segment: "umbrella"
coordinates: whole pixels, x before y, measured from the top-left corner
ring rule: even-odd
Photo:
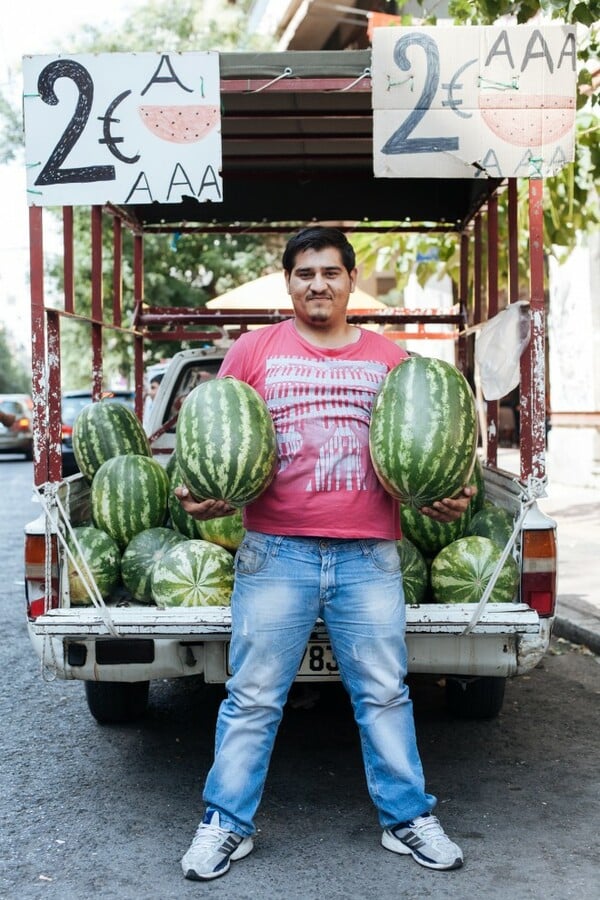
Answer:
[[[211,309],[226,310],[292,310],[291,299],[287,291],[283,273],[277,272],[257,278],[231,290],[207,302],[206,306]],[[358,287],[350,295],[348,310],[354,310],[387,309],[386,305]]]

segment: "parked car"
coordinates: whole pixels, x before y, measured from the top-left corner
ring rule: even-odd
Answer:
[[[62,438],[62,471],[63,477],[77,473],[79,469],[73,451],[72,436],[74,423],[81,410],[92,402],[92,393],[88,390],[63,391],[61,406]],[[127,389],[117,389],[103,392],[102,397],[113,399],[126,404],[132,409],[134,409],[135,391]]]
[[[33,446],[32,415],[33,405],[31,397],[26,394],[0,394],[0,410],[8,415],[16,417],[14,423],[9,426],[0,423],[0,453],[13,454],[24,454],[26,460],[33,460]]]

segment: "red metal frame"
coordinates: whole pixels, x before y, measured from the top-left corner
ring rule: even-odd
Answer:
[[[530,179],[529,184],[529,242],[531,339],[521,358],[521,428],[523,436],[521,458],[521,478],[526,481],[530,476],[536,479],[544,479],[546,470],[545,448],[546,444],[546,400],[545,367],[539,370],[539,364],[545,357],[545,305],[544,282],[543,215],[543,181]]]
[[[60,322],[62,317],[88,322],[92,351],[92,380],[94,400],[100,398],[103,388],[103,339],[105,329],[124,330],[133,337],[137,416],[143,416],[144,342],[165,339],[207,342],[227,326],[241,332],[250,324],[267,324],[289,317],[290,311],[251,312],[149,307],[144,304],[143,232],[124,212],[111,206],[91,208],[91,317],[78,316],[75,308],[73,208],[63,208],[64,308],[44,307],[43,213],[40,207],[30,207],[30,244],[34,414],[35,420],[35,484],[60,480],[61,415]],[[487,318],[498,312],[498,202],[495,196],[488,201],[487,211],[478,211],[468,229],[460,235],[460,256],[459,311],[450,313],[427,310],[400,310],[352,311],[349,321],[385,324],[392,339],[421,337],[458,339],[457,358],[459,368],[467,372],[469,343],[466,299],[470,288],[469,263],[472,267],[472,324],[479,325],[483,318],[484,293],[483,262],[486,258]],[[529,209],[532,339],[521,361],[522,402],[521,407],[522,436],[521,474],[522,480],[545,477],[545,384],[534,363],[545,352],[542,182],[531,180]],[[135,312],[132,329],[122,327],[123,279],[123,225],[133,230],[133,271]],[[508,181],[509,261],[509,301],[518,300],[517,181]],[[112,215],[113,304],[110,310],[103,310],[103,213]],[[488,420],[487,462],[494,465],[497,459],[498,429],[498,402],[487,402]],[[430,329],[437,324],[454,324],[452,334]],[[421,331],[408,333],[403,326],[418,323]],[[487,227],[487,241],[483,239],[484,214]],[[530,437],[532,421],[536,427]],[[363,231],[361,226],[348,231]]]
[[[499,262],[498,251],[498,200],[496,194],[488,200],[487,219],[487,320],[498,313],[498,266]],[[499,405],[497,400],[488,400],[486,404],[487,414],[487,464],[496,466],[497,462],[498,439],[499,429]]]

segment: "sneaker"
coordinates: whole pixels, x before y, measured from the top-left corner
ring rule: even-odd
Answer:
[[[410,854],[420,864],[429,868],[443,870],[451,870],[461,867],[463,863],[463,855],[461,849],[447,837],[437,817],[427,814],[398,825],[390,829],[385,829],[382,835],[382,844],[384,848],[400,854]]]
[[[225,874],[230,869],[230,862],[246,857],[253,850],[253,839],[227,830],[220,827],[220,818],[217,810],[206,814],[204,819],[199,825],[190,847],[181,861],[183,872],[185,877],[192,880],[209,880]]]

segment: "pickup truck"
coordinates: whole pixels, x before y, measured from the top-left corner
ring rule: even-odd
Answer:
[[[32,644],[44,670],[59,678],[83,681],[91,714],[100,722],[126,721],[145,711],[151,680],[201,675],[210,684],[227,680],[230,611],[227,607],[171,609],[137,605],[120,596],[86,607],[70,605],[63,539],[69,528],[90,519],[90,488],[81,474],[62,478],[60,451],[60,327],[63,317],[88,321],[93,363],[89,383],[95,400],[103,394],[102,337],[113,327],[130,334],[135,365],[136,413],[142,418],[144,367],[152,341],[166,336],[193,347],[173,354],[154,402],[149,430],[153,455],[165,465],[175,443],[177,401],[204,371],[216,375],[228,343],[246,328],[281,320],[289,311],[219,311],[148,305],[144,296],[143,246],[145,233],[215,233],[247,229],[271,235],[290,233],[307,221],[333,222],[352,232],[386,229],[453,232],[460,250],[461,272],[451,312],[397,308],[353,312],[350,321],[389,330],[391,339],[415,338],[407,327],[418,323],[425,355],[428,329],[451,325],[457,366],[466,372],[473,366],[475,332],[500,310],[498,194],[507,192],[509,281],[506,293],[508,303],[520,301],[516,220],[517,179],[374,179],[370,152],[372,117],[368,72],[369,51],[220,54],[224,203],[204,203],[192,196],[174,204],[110,205],[91,207],[91,315],[76,311],[73,286],[73,208],[63,208],[65,289],[63,306],[45,303],[42,209],[32,205],[30,212],[35,448],[35,493],[41,512],[25,529],[26,616]],[[506,471],[498,465],[499,402],[485,403],[481,454],[486,498],[510,511],[516,524],[511,552],[520,566],[520,590],[513,603],[475,604],[426,603],[406,609],[409,671],[443,677],[450,710],[461,716],[491,717],[501,710],[506,679],[526,673],[542,659],[549,644],[556,603],[556,526],[536,505],[545,488],[545,353],[541,181],[529,183],[530,275],[526,288],[532,338],[521,356],[519,472]],[[117,286],[123,269],[122,230],[133,232],[133,325],[125,329],[120,304],[102,304],[102,285],[108,268]],[[338,677],[324,627],[318,623],[306,650],[297,681],[327,681]],[[102,219],[113,227],[112,257],[102,244]],[[276,77],[291,68],[294,78]]]

